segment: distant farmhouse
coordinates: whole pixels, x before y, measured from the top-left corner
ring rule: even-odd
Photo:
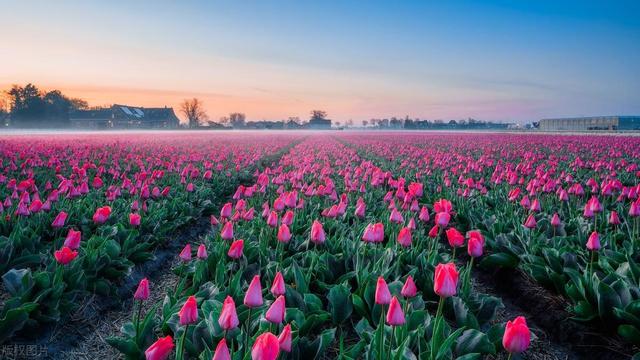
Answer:
[[[539,121],[539,129],[545,131],[578,131],[601,130],[640,130],[640,116],[599,116],[597,117],[587,117],[565,118],[543,119]]]
[[[330,119],[318,118],[311,118],[307,124],[307,128],[312,129],[322,129],[327,130],[331,129],[332,122]]]
[[[83,129],[107,129],[111,128],[118,129],[126,128],[130,129],[141,128],[146,129],[177,128],[179,124],[179,120],[175,114],[173,108],[168,107],[160,108],[147,108],[115,104],[110,107],[91,110],[78,110],[70,113],[69,118],[71,127]]]

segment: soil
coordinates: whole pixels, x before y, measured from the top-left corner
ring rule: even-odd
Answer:
[[[638,350],[626,344],[614,334],[606,333],[592,325],[580,323],[571,319],[571,314],[566,310],[569,305],[565,299],[552,293],[539,285],[519,270],[505,269],[490,272],[475,267],[473,274],[474,285],[479,291],[499,297],[505,306],[497,315],[499,321],[506,321],[521,315],[525,317],[529,326],[538,339],[532,342],[529,350],[521,355],[521,359],[590,359],[613,360],[630,359]],[[499,360],[506,357],[494,357]]]

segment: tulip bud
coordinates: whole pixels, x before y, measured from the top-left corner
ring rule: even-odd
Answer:
[[[417,295],[417,288],[411,275],[409,275],[406,280],[401,290],[401,295],[406,298],[411,298]]]
[[[385,305],[390,303],[391,299],[391,295],[386,282],[383,277],[379,276],[377,280],[376,288],[375,293],[375,303],[381,305]]]

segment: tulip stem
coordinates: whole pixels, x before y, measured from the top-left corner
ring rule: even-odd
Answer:
[[[140,327],[140,320],[142,309],[142,300],[138,301],[138,309],[136,319],[136,323],[135,327],[136,331],[136,342],[137,344],[139,340],[140,330],[139,325]]]
[[[394,340],[395,328],[393,325],[391,328],[392,329],[390,339],[389,349],[388,358],[390,360],[392,356],[392,352],[393,344]]]
[[[384,349],[384,305],[381,305],[382,308],[381,313],[379,324],[378,324],[380,331],[382,335],[380,338],[381,339],[379,349],[379,354],[378,358],[381,360],[383,359]]]
[[[512,356],[512,352],[511,354],[510,352],[507,360],[511,360]]]
[[[431,359],[434,360],[438,349],[440,346],[439,341],[440,343],[440,324],[442,321],[442,314],[444,301],[444,297],[440,297],[437,310],[436,317],[434,323],[432,338]]]
[[[251,328],[251,315],[252,309],[253,308],[249,307],[248,312],[248,317],[246,323],[246,333],[244,339],[245,342],[244,345],[245,348],[242,350],[246,351],[248,347],[249,340]]]
[[[179,348],[176,353],[177,359],[177,360],[181,360],[184,359],[184,350],[185,346],[186,336],[188,329],[189,325],[188,323],[185,327],[180,343]]]

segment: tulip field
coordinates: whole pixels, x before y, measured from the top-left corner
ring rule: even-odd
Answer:
[[[224,360],[327,359],[630,359],[640,349],[640,137],[619,136],[406,132],[201,132],[178,132],[0,135],[0,348],[21,344],[44,345],[43,358],[202,359]],[[121,320],[118,330],[100,337],[107,355],[67,355],[87,338],[96,337],[89,326],[78,331],[86,334],[60,344],[50,338],[55,329],[75,323],[86,301],[99,298],[118,304],[107,309]]]

